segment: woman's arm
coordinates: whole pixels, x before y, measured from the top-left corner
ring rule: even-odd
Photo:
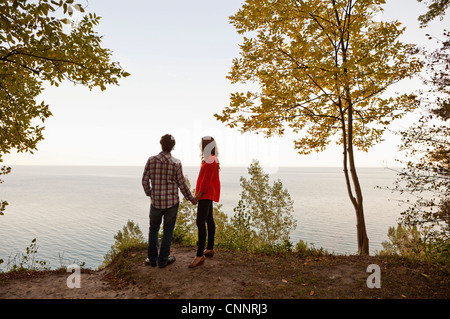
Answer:
[[[198,202],[200,198],[203,194],[202,192],[198,192],[197,194],[191,202],[192,204],[196,205]]]

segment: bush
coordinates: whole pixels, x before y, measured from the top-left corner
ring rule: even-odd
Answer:
[[[178,211],[177,218],[174,230],[174,237],[173,242],[188,246],[191,245],[195,245],[197,240],[196,214],[196,206],[193,205],[183,197],[183,198],[180,202]],[[186,180],[189,187],[190,187],[190,183],[186,175]]]
[[[288,241],[290,232],[296,228],[296,220],[292,217],[293,207],[293,202],[287,189],[284,189],[281,180],[277,180],[273,182],[273,186],[269,186],[269,175],[264,172],[258,161],[254,160],[248,169],[250,180],[241,176],[241,183],[242,191],[238,206],[234,209],[235,213],[233,224],[245,233],[241,236],[249,236],[252,240],[252,245],[257,247],[270,246],[281,246]],[[250,239],[246,238],[247,242]]]
[[[328,253],[327,251],[322,248],[318,249],[313,246],[308,248],[308,244],[301,240],[296,244],[295,248],[295,252],[301,256],[318,256],[327,255]]]
[[[405,257],[414,260],[424,260],[439,261],[447,263],[450,262],[450,242],[443,240],[425,240],[425,238],[415,226],[404,226],[400,224],[396,227],[390,227],[388,231],[388,237],[390,241],[382,242],[383,249],[380,254],[383,255],[395,255]]]
[[[119,229],[118,233],[114,236],[115,242],[111,247],[110,251],[105,255],[102,267],[109,265],[118,255],[132,249],[141,249],[147,247],[147,243],[138,225],[129,219],[127,223],[121,232]]]
[[[250,220],[250,216],[244,212],[237,212],[231,219],[226,230],[226,235],[220,243],[222,246],[230,249],[244,251],[250,251],[257,246],[258,246],[257,241],[256,233],[251,228]]]
[[[260,252],[272,254],[278,252],[290,251],[293,245],[289,240],[289,234],[296,226],[296,222],[292,215],[293,209],[293,202],[287,190],[283,188],[281,180],[274,181],[273,186],[269,186],[269,175],[265,174],[258,162],[255,159],[248,169],[250,180],[241,176],[241,185],[242,189],[241,196],[237,206],[234,210],[235,214],[224,226],[224,232],[225,236],[218,242],[218,245],[235,250],[251,252]]]

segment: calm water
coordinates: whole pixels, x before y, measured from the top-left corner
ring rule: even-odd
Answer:
[[[104,256],[114,242],[113,236],[131,219],[139,225],[146,237],[148,229],[148,215],[150,200],[144,194],[141,184],[142,167],[67,167],[15,166],[11,174],[4,177],[5,183],[0,186],[0,198],[9,202],[4,216],[0,216],[0,258],[5,260],[25,251],[33,238],[37,238],[38,250],[37,258],[49,262],[52,267],[74,263],[85,262],[87,267],[96,268],[101,265]],[[280,168],[270,175],[272,179],[281,179],[294,201],[294,216],[297,220],[297,230],[290,236],[294,244],[301,240],[336,253],[353,254],[357,252],[356,241],[356,220],[354,211],[348,198],[342,168]],[[381,242],[387,240],[388,227],[395,225],[402,209],[395,200],[400,195],[376,188],[376,186],[391,186],[396,177],[395,172],[381,168],[360,168],[358,172],[363,189],[366,221],[371,253],[382,250]],[[240,176],[247,176],[247,168],[234,168],[222,167],[221,172],[222,193],[221,198],[224,212],[231,216],[240,196]],[[198,173],[198,167],[185,167],[184,171],[194,186]]]

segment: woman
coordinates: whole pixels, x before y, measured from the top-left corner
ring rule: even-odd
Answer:
[[[196,186],[196,195],[193,201],[194,204],[198,202],[197,212],[198,242],[197,255],[188,267],[193,268],[203,264],[205,260],[205,256],[211,258],[214,254],[214,247],[215,225],[213,215],[213,201],[218,202],[220,195],[219,162],[217,156],[218,154],[216,142],[212,137],[207,136],[202,138],[201,142],[202,158],[202,163]],[[208,242],[205,250],[206,236],[208,237]]]

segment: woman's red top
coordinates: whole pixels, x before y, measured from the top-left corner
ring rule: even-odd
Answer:
[[[212,154],[201,166],[196,186],[196,195],[200,192],[203,193],[199,200],[205,199],[209,199],[218,202],[220,197],[220,188],[219,169],[219,165],[217,157]]]

